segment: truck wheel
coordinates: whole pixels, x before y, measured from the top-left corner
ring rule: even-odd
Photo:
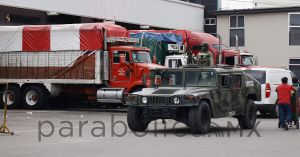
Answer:
[[[241,128],[244,129],[253,129],[256,123],[256,119],[257,113],[256,106],[253,100],[248,100],[247,103],[244,115],[238,117],[238,121]]]
[[[143,121],[143,117],[142,116],[143,112],[142,108],[135,107],[131,107],[131,105],[128,109],[127,116],[127,121],[129,128],[133,131],[145,131],[147,129],[148,125],[148,123],[146,123]]]
[[[16,108],[20,107],[21,95],[21,91],[19,87],[15,85],[10,85],[8,86],[7,101],[7,106],[9,109]],[[2,99],[1,108],[5,107],[4,106],[5,100],[6,95],[4,93],[0,94],[2,95]],[[0,91],[5,91],[5,87]]]
[[[23,92],[22,97],[22,101],[25,107],[29,109],[40,109],[44,107],[47,103],[48,102],[49,94],[45,89],[37,85],[31,85],[27,87],[26,87]]]
[[[204,101],[201,101],[198,107],[192,108],[189,111],[188,119],[189,123],[189,126],[192,132],[192,133],[199,134],[204,134],[208,133],[210,128],[211,122],[211,111],[210,107],[208,103]]]

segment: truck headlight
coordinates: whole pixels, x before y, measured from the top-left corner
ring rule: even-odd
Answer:
[[[142,102],[143,104],[147,104],[147,100],[148,102],[147,97],[142,97]]]
[[[176,105],[180,103],[180,98],[178,97],[174,97],[173,100],[174,104],[176,104]]]

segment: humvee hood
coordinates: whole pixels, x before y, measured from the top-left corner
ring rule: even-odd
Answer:
[[[185,87],[172,88],[168,87],[164,88],[165,87],[161,87],[157,89],[151,88],[147,88],[143,89],[142,94],[143,95],[176,95],[189,94],[198,93],[203,91],[203,92],[208,90],[211,88],[202,87],[204,88],[194,87],[189,87],[183,88]]]

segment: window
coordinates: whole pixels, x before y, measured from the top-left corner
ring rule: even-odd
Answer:
[[[168,62],[169,69],[170,68],[177,68],[182,66],[182,64],[181,59],[170,59]]]
[[[264,70],[245,70],[244,72],[246,73],[258,81],[262,84],[265,84],[266,82],[266,71]]]
[[[238,46],[245,46],[245,38],[244,21],[244,16],[230,16],[230,47],[232,47],[236,46],[236,35],[238,38]]]
[[[293,74],[294,74],[298,77],[296,78],[300,78],[300,58],[291,58],[289,61],[289,70],[293,72]]]
[[[289,45],[300,45],[300,13],[292,13],[290,14],[289,15]]]
[[[126,62],[130,62],[130,59],[129,52],[119,51],[120,52],[116,51],[113,53],[113,63],[120,63],[120,54],[124,54],[126,59]]]
[[[165,86],[182,86],[183,82],[183,73],[179,71],[167,71],[163,72],[161,77],[162,79],[162,85]]]
[[[242,76],[240,75],[233,75],[233,88],[237,89],[235,88],[241,88],[242,86]]]
[[[220,83],[221,87],[225,88],[229,88],[230,86],[230,80],[229,75],[221,75],[220,78]]]
[[[185,74],[185,85],[188,86],[202,86],[206,87],[211,86],[215,86],[217,85],[217,81],[216,74],[212,71],[187,71]]]
[[[216,19],[214,18],[206,18],[205,21],[205,25],[216,25]]]

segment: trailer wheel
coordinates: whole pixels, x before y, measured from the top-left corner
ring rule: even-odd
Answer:
[[[190,128],[192,133],[197,134],[205,134],[209,132],[211,123],[211,111],[210,107],[208,103],[204,101],[201,101],[198,107],[194,107],[189,110],[188,119]]]
[[[148,123],[143,122],[142,113],[143,115],[143,110],[141,108],[135,107],[130,106],[128,109],[127,116],[127,121],[129,128],[133,131],[145,131],[147,129],[148,125]]]
[[[22,101],[25,107],[25,108],[32,109],[40,109],[44,107],[47,103],[48,102],[49,94],[45,89],[40,86],[36,85],[31,85],[27,87],[26,87],[23,92],[22,97]]]
[[[257,111],[256,106],[253,100],[248,100],[244,115],[238,117],[238,121],[241,128],[244,129],[253,129],[255,127],[256,121]]]
[[[19,87],[15,85],[10,85],[8,86],[7,97],[7,107],[11,109],[14,108],[16,108],[20,107],[21,95],[21,91]],[[6,94],[2,93],[1,92],[2,98],[1,108],[5,107],[4,106]],[[5,86],[1,91],[4,92],[5,90]]]

